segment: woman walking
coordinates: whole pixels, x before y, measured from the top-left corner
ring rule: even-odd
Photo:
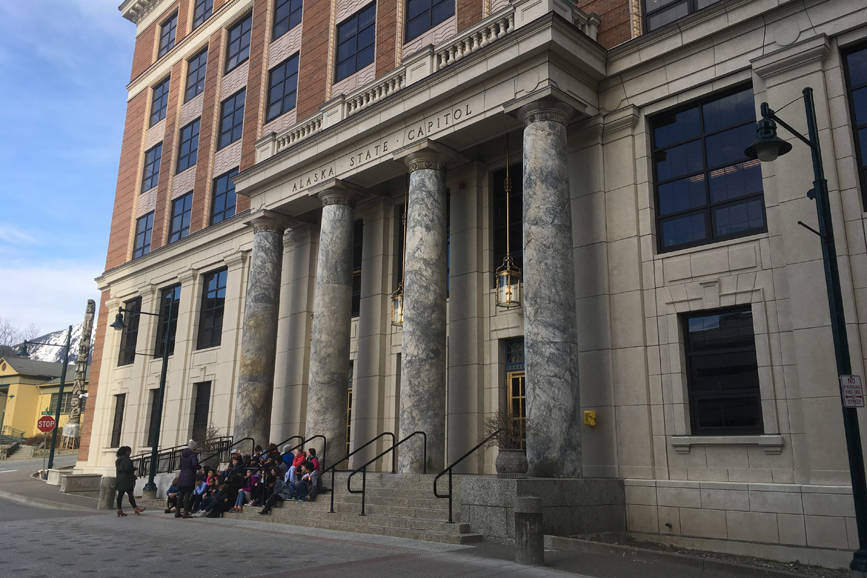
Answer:
[[[136,515],[140,515],[144,508],[137,507],[133,494],[135,479],[135,468],[130,458],[131,450],[130,446],[122,446],[117,450],[116,469],[117,511],[117,517],[123,517],[128,515],[122,510],[122,499],[125,492],[128,496],[130,504],[133,508]]]

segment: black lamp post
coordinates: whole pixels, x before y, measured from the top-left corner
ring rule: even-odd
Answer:
[[[155,494],[157,489],[155,482],[163,405],[169,354],[169,327],[173,313],[174,303],[173,294],[168,300],[168,306],[166,320],[166,325],[163,336],[161,373],[151,420],[151,456],[149,466],[148,480],[142,490]],[[125,326],[123,314],[127,312],[160,317],[160,314],[143,311],[131,312],[120,307],[114,321],[109,326],[116,330],[123,330]]]
[[[851,365],[844,313],[828,191],[822,162],[812,89],[808,87],[803,89],[803,96],[809,137],[805,137],[778,117],[766,102],[761,104],[762,120],[757,122],[756,139],[745,151],[746,155],[767,163],[792,150],[791,144],[777,137],[775,121],[811,148],[814,175],[813,188],[807,193],[808,197],[815,200],[818,214],[818,232],[799,220],[800,225],[819,235],[821,241],[827,293],[838,377],[851,374]],[[867,486],[857,413],[857,409],[843,405],[842,409],[859,542],[859,549],[854,553],[850,568],[862,572],[867,571]]]
[[[61,345],[48,343],[31,341],[25,340],[17,352],[21,356],[28,357],[27,345],[40,345],[64,348],[57,404],[55,411],[55,426],[52,432],[52,438],[48,460],[47,469],[53,468],[58,429],[63,399],[63,398],[70,346],[72,326],[70,325],[68,328],[65,344]]]

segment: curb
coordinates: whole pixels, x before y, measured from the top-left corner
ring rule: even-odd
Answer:
[[[699,571],[710,570],[737,571],[742,578],[776,577],[787,576],[805,578],[803,573],[790,572],[783,569],[769,568],[754,566],[736,561],[728,561],[677,552],[667,552],[630,545],[616,544],[551,535],[544,535],[545,548],[562,551],[602,553],[623,555],[632,554],[645,558],[668,562],[675,561],[694,567]]]
[[[6,499],[12,501],[25,505],[35,506],[35,507],[87,512],[97,510],[81,506],[39,498],[35,498],[0,490],[0,498]]]

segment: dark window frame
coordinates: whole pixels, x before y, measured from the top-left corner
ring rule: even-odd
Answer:
[[[295,53],[269,71],[268,90],[268,99],[266,107],[266,123],[296,108],[297,103],[297,91],[299,54]],[[275,76],[277,72],[282,72],[282,77],[275,82]],[[286,90],[290,83],[290,79],[294,80],[291,90]]]
[[[156,339],[154,347],[154,357],[162,357],[163,353],[164,337],[166,331],[169,332],[168,344],[169,356],[173,355],[174,351],[181,294],[181,284],[177,283],[163,288],[160,290],[159,309],[159,314],[157,322],[157,330]],[[174,301],[170,318],[168,315],[169,304],[170,300]]]
[[[202,92],[203,93],[207,67],[208,53],[208,48],[206,47],[195,55],[187,60],[187,70],[184,102],[188,102]]]
[[[648,0],[642,0],[642,20],[643,32],[648,33],[660,29],[674,22],[713,5],[724,0],[661,0],[665,3],[658,8],[652,9],[648,9],[647,4]],[[680,6],[686,6],[686,13],[675,16],[673,19],[651,27],[651,19],[656,16],[672,10]]]
[[[115,402],[111,437],[110,442],[110,448],[118,448],[120,445],[120,440],[122,436],[122,429],[125,410],[125,400],[126,394],[114,394]]]
[[[238,174],[240,168],[236,167],[220,175],[213,179],[212,188],[210,225],[215,225],[230,218],[236,214],[237,200],[234,183],[231,178]],[[217,202],[222,197],[231,198],[231,206],[225,200],[221,209],[217,210]],[[225,182],[225,190],[219,187]]]
[[[138,297],[124,302],[124,327],[122,331],[117,363],[118,367],[133,364],[135,359],[137,342],[139,329],[141,305],[142,301],[142,297]]]
[[[204,274],[203,281],[200,314],[196,346],[197,350],[220,346],[223,325],[228,273],[226,267]]]
[[[377,4],[375,0],[345,19],[337,25],[334,63],[335,73],[335,78],[334,82],[338,82],[353,75],[375,61],[376,33],[376,16]],[[355,49],[341,60],[340,55],[341,46],[351,41],[354,41]],[[360,48],[357,41],[361,35],[372,29],[372,38],[369,43]],[[368,17],[366,13],[372,9],[373,16],[369,23],[363,28],[358,28],[363,16]],[[361,61],[358,56],[369,49],[369,61],[365,55]],[[352,67],[342,70],[342,65],[347,64],[351,61]],[[351,29],[355,29],[352,34],[345,32]],[[342,39],[341,34],[347,34]]]
[[[303,14],[303,0],[275,0],[274,5],[274,16],[272,30],[272,41],[284,35],[301,23]]]
[[[72,392],[67,390],[63,395],[60,410],[60,415],[69,414],[71,410]],[[56,415],[57,411],[57,404],[59,397],[59,392],[50,394],[49,406],[48,410],[50,415]]]
[[[711,200],[711,180],[708,175],[733,167],[742,165],[746,168],[757,168],[761,172],[761,163],[756,159],[748,159],[745,153],[736,160],[719,165],[709,166],[707,142],[709,138],[740,128],[755,125],[754,113],[751,119],[735,122],[706,132],[703,111],[705,106],[747,90],[752,91],[751,85],[741,84],[656,113],[647,120],[651,141],[651,151],[650,158],[653,182],[654,208],[654,221],[658,253],[666,253],[725,241],[767,232],[767,213],[764,198],[763,184],[759,184],[759,190],[715,202]],[[714,211],[726,206],[741,204],[761,199],[762,226],[722,235],[715,235],[712,215]],[[705,201],[701,207],[697,206],[670,212],[664,215],[660,214],[660,187],[699,175],[703,176]],[[701,168],[694,171],[681,174],[660,181],[657,174],[657,156],[661,153],[697,141],[701,143]],[[656,130],[662,127],[655,127],[653,123],[666,115],[673,115],[698,108],[699,134],[695,136],[665,144],[660,147],[656,146]],[[704,211],[705,238],[667,246],[666,247],[662,224],[666,221],[698,213]],[[748,141],[743,148],[749,146]]]
[[[226,64],[224,73],[228,73],[249,59],[250,44],[252,24],[252,13],[249,13],[239,19],[227,29],[226,38]]]
[[[218,135],[217,150],[224,148],[229,145],[242,139],[243,133],[246,93],[246,86],[222,101],[220,107],[220,122]],[[240,97],[240,108],[238,103]]]
[[[427,2],[427,7],[413,16],[410,16],[410,2],[413,0],[406,0],[405,6],[404,45],[418,37],[454,16],[456,12],[456,0],[421,0]],[[445,4],[451,4],[451,10],[447,13],[440,14],[435,18],[433,15],[435,11]],[[409,28],[417,22],[423,22],[427,26],[412,32]],[[427,22],[421,17],[427,13]]]
[[[179,132],[179,139],[178,156],[176,170],[176,174],[195,166],[197,160],[197,156],[200,132],[200,126],[201,116],[182,127]]]
[[[172,200],[171,207],[171,213],[169,227],[169,232],[167,241],[169,244],[185,238],[189,236],[192,208],[193,190]]]
[[[140,193],[146,192],[157,186],[159,182],[159,175],[161,163],[162,143],[161,141],[146,151],[145,155],[142,178],[141,189]]]
[[[194,391],[192,401],[190,424],[190,438],[200,442],[204,441],[206,436],[209,422],[209,415],[211,407],[211,401],[212,381],[194,382]]]
[[[194,30],[208,19],[213,13],[213,0],[195,0],[193,14],[192,29]]]
[[[145,432],[145,447],[153,447],[156,430],[155,423],[157,405],[157,401],[159,394],[159,388],[151,388],[147,390],[148,392],[148,404],[147,409],[148,413],[147,418],[147,428]]]
[[[151,108],[149,120],[151,128],[166,117],[168,98],[169,94],[171,77],[168,76],[152,87],[152,93]]]
[[[855,153],[856,169],[861,190],[862,206],[862,211],[867,211],[867,154],[862,154],[862,149],[867,152],[867,142],[862,142],[858,132],[864,131],[866,137],[862,140],[867,141],[867,118],[860,124],[856,123],[854,93],[862,89],[867,91],[867,71],[865,71],[865,82],[852,86],[851,81],[850,56],[860,52],[867,52],[867,42],[861,42],[844,50],[842,55],[844,78],[847,96],[847,103],[849,110],[849,117]]]
[[[751,304],[737,306],[691,312],[680,316],[689,403],[691,434],[699,436],[704,435],[764,435],[764,420],[759,380],[752,312]],[[694,319],[727,315],[749,314],[750,324],[748,330],[751,341],[751,347],[731,343],[727,346],[718,346],[713,350],[696,350],[690,337],[689,320]],[[727,385],[725,391],[708,392],[698,390],[699,372],[698,364],[695,360],[700,357],[711,357],[718,358],[724,355],[732,355],[732,362],[725,365],[730,372],[738,367],[736,355],[748,356],[752,354],[751,366],[755,369],[754,384],[745,386],[742,377],[734,380],[734,385]],[[700,408],[705,401],[731,401],[738,399],[749,401],[756,420],[751,426],[707,426],[702,424],[705,418]],[[744,341],[747,337],[746,332],[739,338]]]
[[[132,259],[139,258],[149,254],[152,244],[152,239],[154,219],[154,211],[151,211],[146,214],[136,219],[136,229],[134,239],[134,243],[132,255]]]
[[[160,23],[160,33],[158,47],[158,59],[167,54],[175,46],[177,35],[178,11],[176,11]]]

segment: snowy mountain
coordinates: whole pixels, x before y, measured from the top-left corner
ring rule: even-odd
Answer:
[[[62,362],[66,337],[67,329],[66,328],[31,339],[30,341],[51,344],[57,346],[29,344],[27,349],[29,358],[33,360],[58,363]],[[72,326],[71,343],[69,355],[69,363],[72,364],[76,363],[78,351],[78,346],[82,329],[81,324]],[[93,346],[91,342],[90,355],[92,356]]]

